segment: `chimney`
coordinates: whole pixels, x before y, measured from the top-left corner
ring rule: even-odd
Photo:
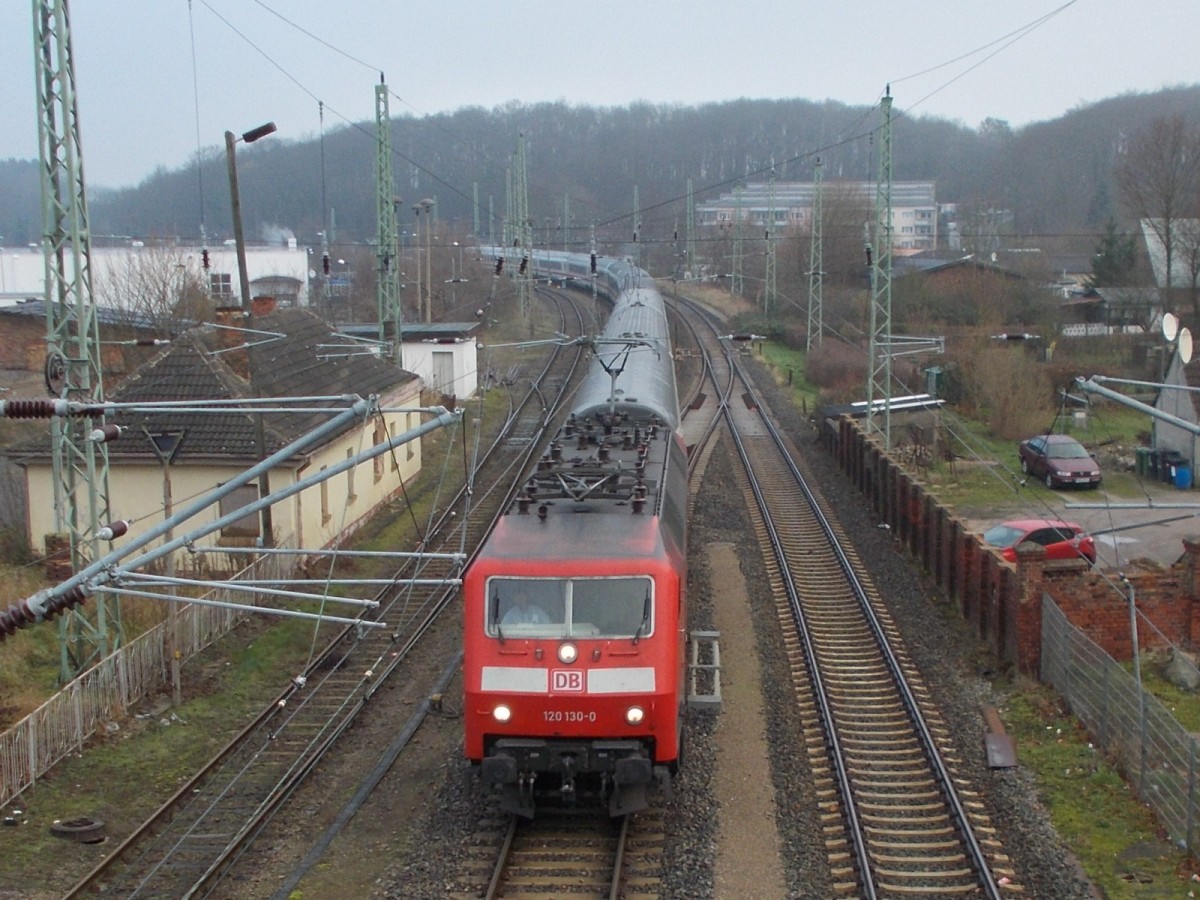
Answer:
[[[258,318],[271,314],[277,309],[277,299],[272,296],[257,296],[252,298],[251,304],[253,317]]]

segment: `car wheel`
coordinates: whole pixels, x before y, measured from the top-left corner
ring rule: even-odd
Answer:
[[[1044,482],[1047,488],[1053,489],[1055,485],[1051,474],[1048,471],[1044,478]]]

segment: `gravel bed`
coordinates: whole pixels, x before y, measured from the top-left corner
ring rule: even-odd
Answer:
[[[947,601],[872,516],[859,495],[815,442],[816,432],[758,365],[752,363],[762,392],[803,455],[863,559],[871,560],[871,573],[950,728],[959,735],[963,764],[960,771],[984,796],[995,828],[1026,896],[1089,900],[1098,896],[1054,830],[1037,800],[1032,775],[1023,769],[989,770],[986,764],[981,703],[1003,707],[1003,698],[986,678],[993,663]],[[476,824],[490,815],[495,806],[479,789],[456,745],[446,754],[445,777],[420,811],[415,809],[393,848],[394,856],[371,896],[382,898],[441,898],[465,887],[454,882],[471,842],[478,840]],[[800,724],[789,677],[764,677],[762,687],[777,809],[770,811],[781,838],[789,897],[831,896],[824,846],[805,754],[799,744]],[[727,455],[719,451],[712,456],[691,524],[692,561],[689,580],[690,628],[711,628],[712,604],[702,549],[713,540],[736,543],[752,604],[756,640],[762,673],[786,671],[787,663],[762,562],[762,554],[750,529]],[[721,799],[713,794],[715,713],[697,713],[689,717],[685,763],[668,808],[669,833],[663,854],[663,894],[664,898],[714,897],[713,864],[719,850],[716,824]]]

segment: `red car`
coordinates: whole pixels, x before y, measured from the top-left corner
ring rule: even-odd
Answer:
[[[1042,434],[1018,443],[1018,450],[1022,471],[1029,476],[1042,479],[1048,488],[1075,486],[1098,488],[1102,480],[1100,467],[1088,450],[1073,437],[1063,434]]]
[[[1045,546],[1047,560],[1077,559],[1081,557],[1094,564],[1096,560],[1096,551],[1093,538],[1085,532],[1079,524],[1058,519],[1025,519],[1008,521],[994,526],[986,531],[982,537],[985,542],[1002,549],[1003,559],[1015,563],[1017,545],[1028,542]]]

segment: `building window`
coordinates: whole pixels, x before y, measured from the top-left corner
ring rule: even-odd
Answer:
[[[213,297],[222,298],[228,298],[233,296],[232,279],[232,275],[225,273],[219,273],[209,272],[210,293]]]
[[[347,498],[349,502],[353,502],[356,498],[354,477],[357,466],[352,466],[346,470],[347,478]],[[354,458],[355,452],[353,448],[347,448],[346,453],[346,459],[350,460]]]
[[[328,488],[328,480],[327,478],[319,482],[320,494],[321,520],[322,524],[327,524],[331,518]],[[322,466],[320,471],[323,473],[327,470],[328,466]]]
[[[377,421],[373,435],[373,446],[378,447],[385,442],[387,435],[384,421]],[[373,469],[374,481],[377,483],[382,480],[384,472],[384,458],[385,454],[381,454],[374,457],[373,462]]]
[[[259,494],[257,485],[243,485],[220,499],[219,511],[222,518],[258,500]],[[258,538],[260,534],[260,516],[258,512],[253,512],[239,518],[221,529],[221,538]]]
[[[406,459],[411,460],[415,458],[415,440],[409,440],[405,445],[407,450]],[[411,431],[415,426],[413,422],[414,413],[406,413],[405,426],[407,431]]]

